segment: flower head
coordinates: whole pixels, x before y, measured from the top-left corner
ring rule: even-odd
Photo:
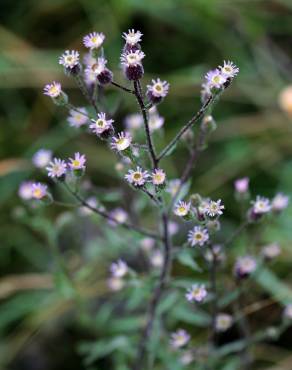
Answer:
[[[228,314],[224,313],[220,313],[216,315],[215,326],[217,332],[223,332],[227,330],[232,326],[233,320],[232,316]]]
[[[281,249],[279,245],[280,244],[274,243],[270,244],[269,244],[263,247],[261,252],[265,259],[267,260],[271,260],[278,256],[281,252]]]
[[[113,129],[112,124],[115,121],[111,119],[107,120],[106,118],[106,114],[104,113],[99,113],[97,116],[97,120],[92,120],[92,122],[89,127],[90,127],[95,134],[100,135],[104,133],[106,131],[111,130]]]
[[[163,185],[164,184],[166,179],[166,175],[164,171],[165,170],[159,169],[155,169],[152,173],[152,183],[157,186]]]
[[[77,107],[75,111],[75,109],[71,109],[69,112],[70,115],[69,116],[67,119],[70,125],[71,126],[77,128],[78,128],[84,125],[88,122],[88,118],[86,109],[83,107]]]
[[[221,211],[225,208],[223,204],[221,204],[221,199],[220,199],[216,201],[214,201],[210,200],[205,207],[205,213],[210,217],[214,217],[219,216],[223,214],[223,211]]]
[[[53,81],[51,84],[46,84],[44,88],[44,94],[51,97],[52,98],[56,98],[60,96],[62,92],[62,87],[60,83],[58,82]]]
[[[157,80],[152,79],[152,83],[151,85],[147,85],[147,92],[146,92],[149,99],[153,104],[160,102],[162,98],[164,98],[168,93],[169,87],[169,83],[166,81],[162,81],[158,78]]]
[[[123,38],[125,39],[126,43],[132,46],[133,46],[140,42],[143,35],[140,31],[136,31],[133,29],[129,29],[127,34],[125,31],[123,34]]]
[[[65,68],[72,69],[75,67],[79,64],[79,52],[74,50],[66,50],[65,53],[63,53],[59,59],[59,64],[63,65]]]
[[[249,185],[249,179],[248,177],[244,177],[244,178],[237,179],[234,183],[235,191],[240,194],[245,193],[248,191]]]
[[[83,37],[83,43],[86,48],[92,49],[98,49],[103,43],[105,39],[105,35],[102,33],[93,32]]]
[[[117,151],[123,151],[130,147],[132,140],[132,136],[127,132],[121,132],[116,136],[112,137],[111,148]]]
[[[164,258],[162,252],[159,250],[155,250],[150,256],[150,261],[152,266],[157,268],[162,266]]]
[[[224,61],[224,65],[223,66],[219,66],[220,70],[222,74],[223,75],[227,78],[234,78],[239,72],[239,68],[231,61]]]
[[[207,291],[204,284],[195,284],[190,288],[188,289],[186,295],[186,299],[190,302],[201,302],[205,299],[207,295]]]
[[[120,278],[126,275],[128,271],[128,265],[122,260],[120,259],[116,262],[111,264],[110,269],[110,271],[113,277]]]
[[[65,175],[67,167],[67,165],[64,160],[62,160],[58,158],[54,158],[49,164],[48,168],[47,166],[46,168],[48,172],[48,176],[54,178],[59,178]]]
[[[140,50],[136,50],[134,51],[130,51],[123,53],[122,52],[121,59],[122,66],[127,67],[141,65],[142,60],[145,56],[144,52],[143,52]]]
[[[190,339],[190,335],[183,329],[178,329],[177,331],[171,334],[170,345],[175,349],[180,348],[184,346],[188,343]]]
[[[32,160],[33,164],[38,168],[44,168],[48,165],[51,160],[52,156],[52,151],[50,150],[44,149],[40,149],[33,155]]]
[[[25,181],[21,183],[18,189],[18,194],[20,198],[24,200],[28,200],[32,198],[32,182],[30,181]]]
[[[289,197],[285,195],[282,193],[277,193],[273,199],[272,200],[272,205],[271,203],[272,209],[272,210],[276,212],[280,212],[286,208],[288,207],[289,201]]]
[[[112,276],[107,281],[107,285],[110,290],[114,291],[118,291],[122,289],[124,287],[125,283],[123,279]]]
[[[109,224],[112,226],[116,226],[118,224],[122,224],[127,221],[128,216],[127,212],[123,209],[121,208],[117,208],[113,210],[109,213],[110,217],[114,220],[109,220]]]
[[[270,200],[267,198],[259,196],[257,196],[255,202],[253,202],[253,212],[256,214],[261,214],[259,215],[265,214],[270,212],[272,207],[271,206]]]
[[[46,185],[39,182],[37,183],[32,183],[31,188],[32,186],[32,198],[39,200],[43,198],[47,195],[47,187]]]
[[[172,195],[173,197],[176,194],[179,189],[180,183],[181,185],[180,179],[173,179],[169,181],[168,184],[166,191]]]
[[[149,109],[149,117],[148,121],[149,127],[151,132],[155,131],[161,128],[164,124],[164,118],[161,116],[159,114],[155,105],[153,107]]]
[[[74,154],[74,158],[69,158],[69,162],[70,161],[68,165],[71,170],[78,170],[85,169],[86,158],[84,154],[80,155],[80,153],[78,152]]]
[[[143,118],[142,114],[138,113],[134,113],[126,116],[124,121],[125,125],[125,127],[129,130],[135,130],[141,128],[143,125]]]
[[[214,88],[219,89],[223,86],[226,81],[226,77],[223,75],[219,69],[215,69],[208,72],[205,77],[207,81],[207,83],[210,89]]]
[[[149,251],[153,249],[155,245],[155,239],[154,239],[150,237],[146,237],[144,238],[140,241],[140,245],[141,249],[143,249],[145,251]]]
[[[202,246],[209,240],[209,235],[207,229],[205,229],[200,226],[196,226],[191,230],[189,231],[188,236],[188,241],[191,245],[192,247],[197,245]]]
[[[254,272],[257,266],[256,259],[251,256],[244,256],[238,258],[235,264],[234,269],[235,276],[238,278],[245,278],[249,276],[250,274]]]
[[[139,187],[143,186],[146,182],[149,176],[147,171],[143,171],[139,166],[134,170],[130,169],[126,175],[125,174],[125,179],[131,184],[135,186]]]
[[[188,202],[180,201],[176,204],[174,211],[174,214],[180,217],[183,217],[187,216],[190,211],[191,203],[192,202]]]

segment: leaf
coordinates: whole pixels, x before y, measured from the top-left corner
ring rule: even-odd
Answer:
[[[184,250],[178,254],[177,258],[178,260],[181,264],[190,268],[194,271],[198,272],[202,272],[202,270],[195,260],[191,252],[191,251],[184,249],[186,250]]]
[[[263,288],[267,291],[279,302],[280,302],[285,305],[286,304],[290,303],[292,300],[292,291],[289,287],[289,286],[282,282],[272,271],[267,268],[262,267],[254,276],[254,278],[257,282]]]

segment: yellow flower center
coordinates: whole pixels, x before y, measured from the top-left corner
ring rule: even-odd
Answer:
[[[42,191],[38,188],[36,189],[34,189],[33,193],[34,197],[39,198],[42,196]]]
[[[133,176],[133,177],[135,180],[139,180],[143,177],[142,176],[140,173],[135,173]]]
[[[104,125],[104,120],[100,119],[99,118],[96,122],[96,125],[99,127],[103,127]]]
[[[80,165],[80,161],[75,159],[75,160],[72,161],[72,165],[75,167],[79,167]]]

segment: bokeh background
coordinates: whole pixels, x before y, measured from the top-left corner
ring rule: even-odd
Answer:
[[[44,220],[44,213],[51,222],[26,221],[17,191],[20,182],[28,178],[46,179],[35,171],[31,163],[31,155],[41,147],[51,148],[57,155],[66,157],[79,150],[88,156],[88,176],[106,198],[106,188],[119,186],[119,177],[114,169],[115,157],[91,135],[80,134],[70,128],[66,121],[67,111],[53,105],[42,93],[43,85],[54,80],[60,81],[76,105],[83,105],[84,101],[73,81],[66,77],[58,63],[58,58],[65,48],[83,50],[82,37],[93,30],[106,33],[105,52],[117,81],[124,82],[118,66],[122,43],[121,32],[134,28],[142,31],[145,60],[145,83],[158,76],[171,84],[169,96],[159,109],[166,121],[160,141],[166,143],[200,106],[199,90],[205,72],[228,59],[234,61],[240,68],[240,73],[234,84],[223,96],[214,113],[218,128],[212,138],[208,151],[204,153],[192,179],[193,190],[212,197],[221,197],[226,205],[226,229],[231,227],[239,220],[238,206],[233,197],[233,182],[237,177],[250,176],[252,195],[260,194],[270,197],[280,190],[291,195],[292,179],[292,96],[279,105],[279,95],[292,81],[292,2],[288,0],[81,0],[18,1],[0,0],[0,206],[0,369],[18,370],[65,369],[107,369],[107,363],[90,361],[90,344],[95,336],[78,322],[74,309],[77,303],[69,297],[52,296],[52,258],[49,245],[56,242],[63,251],[70,266],[78,271],[87,296],[94,297],[97,274],[88,274],[82,257],[89,253],[84,244],[93,244],[94,226],[86,221],[76,222],[73,232],[72,219],[62,209],[53,207],[38,215],[38,220]],[[263,239],[280,241],[283,251],[269,280],[254,283],[263,286],[266,296],[274,298],[282,288],[284,295],[290,294],[292,253],[291,244],[292,236],[291,209],[279,218],[276,226],[265,228]],[[258,348],[258,358],[265,368],[291,370],[292,356],[291,332],[287,331],[278,341]],[[136,112],[137,106],[134,99],[108,88],[109,105],[116,109],[116,122],[121,125],[126,114]],[[187,151],[179,146],[176,155],[163,163],[171,178],[177,177],[187,157]],[[264,313],[268,318],[280,312],[281,297],[277,306],[268,307]],[[54,221],[62,231],[55,239],[50,232]],[[105,310],[102,317],[96,318],[99,327],[109,319]],[[115,192],[108,200],[115,203]],[[65,290],[70,290],[62,280]]]

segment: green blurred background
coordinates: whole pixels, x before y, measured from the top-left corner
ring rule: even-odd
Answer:
[[[41,147],[51,148],[60,156],[68,156],[78,150],[88,156],[88,176],[98,187],[119,186],[118,177],[114,169],[115,157],[91,135],[79,134],[70,128],[66,120],[67,112],[55,106],[42,93],[43,85],[54,80],[59,81],[77,106],[83,105],[84,101],[73,81],[67,78],[58,64],[58,56],[67,48],[83,51],[82,37],[93,30],[106,33],[105,52],[117,81],[124,82],[118,66],[122,43],[121,32],[133,28],[141,30],[144,35],[142,47],[146,55],[144,84],[156,77],[169,81],[171,85],[169,96],[159,109],[166,121],[160,141],[167,142],[200,106],[199,90],[205,72],[228,59],[234,61],[240,68],[240,74],[232,86],[223,96],[214,113],[218,128],[193,177],[192,188],[206,196],[222,197],[226,206],[226,222],[227,228],[238,219],[238,210],[233,198],[233,182],[237,177],[250,176],[252,195],[272,196],[280,190],[291,195],[292,179],[292,118],[278,106],[278,94],[292,81],[292,0],[92,0],[0,1],[0,159],[0,241],[0,334],[2,338],[0,346],[1,366],[5,369],[81,369],[81,358],[75,351],[77,344],[90,334],[75,327],[70,321],[58,322],[69,302],[59,302],[45,310],[47,295],[47,289],[51,290],[50,269],[50,257],[43,234],[51,225],[28,225],[20,219],[23,210],[16,192],[21,181],[31,177],[46,179],[34,172],[30,159],[32,154]],[[292,255],[290,246],[292,238],[291,213],[291,209],[280,218],[277,229],[268,230],[267,239],[272,238],[282,243],[284,251],[277,266],[277,273],[289,284]],[[133,97],[124,96],[109,87],[107,94],[111,105],[116,107],[116,122],[121,126],[125,115],[138,109]],[[171,179],[178,177],[188,153],[180,146],[174,156],[163,163]],[[72,243],[72,250],[66,250],[73,263],[80,263],[75,248],[82,248],[81,240],[89,226],[82,224],[77,230],[77,241],[66,237],[66,245]],[[275,356],[277,361],[292,359],[287,349],[279,349]],[[44,210],[51,220],[60,220],[60,209]],[[23,273],[32,277],[31,285],[23,280]],[[43,330],[44,322],[49,323],[44,335],[37,336],[38,332]],[[46,345],[33,342],[35,336]],[[57,353],[55,359],[51,358],[51,353]]]

